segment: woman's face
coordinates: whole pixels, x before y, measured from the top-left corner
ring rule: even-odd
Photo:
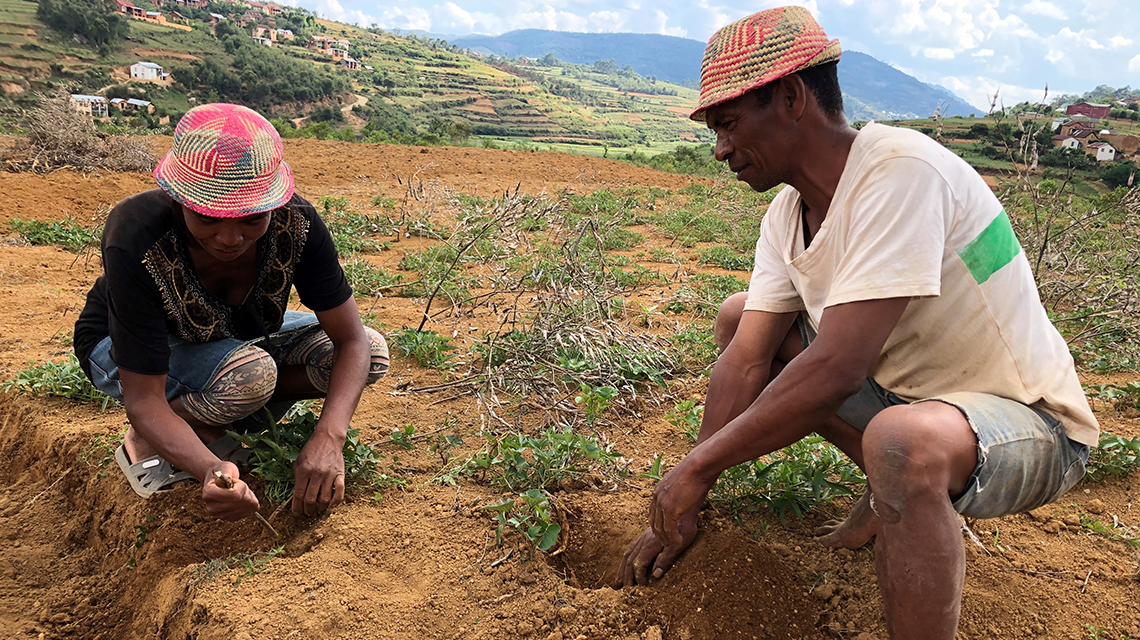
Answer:
[[[222,218],[206,216],[195,212],[183,205],[182,209],[186,226],[194,240],[212,257],[224,262],[233,261],[255,246],[258,239],[267,232],[272,212],[264,212],[236,218]]]

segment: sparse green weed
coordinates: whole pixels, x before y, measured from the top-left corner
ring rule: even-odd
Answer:
[[[580,392],[574,399],[576,404],[583,405],[587,424],[592,426],[599,416],[608,409],[613,399],[619,395],[619,391],[615,388],[610,386],[604,386],[592,387],[585,384],[580,384]]]
[[[100,478],[108,474],[104,469],[114,463],[115,450],[123,443],[127,429],[121,431],[112,435],[100,435],[95,437],[92,443],[79,452],[78,458],[81,463],[95,467]]]
[[[9,223],[11,231],[17,233],[32,245],[60,245],[69,251],[77,253],[87,247],[98,245],[102,232],[102,228],[89,229],[69,220],[51,222],[13,218]]]
[[[347,281],[356,295],[370,297],[384,292],[390,289],[398,295],[403,295],[407,287],[393,287],[393,285],[402,284],[403,277],[398,274],[392,274],[387,271],[361,259],[355,259],[344,263],[343,267]]]
[[[1130,532],[1127,528],[1105,523],[1091,516],[1083,514],[1079,514],[1080,522],[1082,528],[1111,540],[1123,542],[1131,548],[1140,548],[1140,539],[1134,533]]]
[[[487,446],[437,479],[442,482],[453,485],[458,475],[469,475],[507,491],[525,491],[533,489],[552,489],[564,483],[617,476],[623,473],[617,462],[622,455],[599,443],[596,438],[575,433],[569,430],[549,429],[535,436],[515,432],[504,436],[489,436]]]
[[[59,362],[46,362],[36,366],[29,360],[29,368],[17,372],[16,377],[3,384],[3,391],[15,390],[35,395],[52,395],[78,401],[100,403],[103,409],[115,401],[95,388],[82,369],[73,353],[66,360]]]
[[[761,506],[770,508],[783,523],[789,511],[801,521],[806,512],[819,505],[829,503],[837,497],[854,495],[853,487],[865,484],[865,479],[858,467],[820,436],[813,434],[778,452],[731,468],[723,472],[710,494],[710,501],[724,506],[730,514],[754,510]]]
[[[702,251],[699,260],[700,264],[706,264],[716,266],[727,270],[746,271],[751,271],[753,264],[753,257],[743,255],[728,246],[720,245],[714,245]]]
[[[432,330],[422,330],[406,327],[392,333],[392,344],[399,352],[401,356],[412,357],[423,367],[447,371],[455,370],[457,364],[454,360],[456,354],[450,353],[458,349],[451,343],[450,339],[440,335]]]
[[[1093,482],[1102,481],[1110,477],[1127,475],[1140,469],[1140,437],[1127,438],[1107,432],[1102,432],[1097,447],[1091,449],[1089,458],[1086,468],[1086,477]]]
[[[704,406],[693,399],[686,399],[674,404],[673,410],[665,414],[667,421],[682,432],[686,437],[695,442],[698,437],[703,414]]]
[[[250,464],[253,474],[262,478],[266,482],[265,495],[270,502],[282,504],[291,499],[295,482],[293,467],[302,449],[314,433],[319,417],[310,407],[304,406],[299,410],[290,412],[279,423],[273,424],[266,432],[243,434],[228,431],[229,435],[251,449]],[[346,491],[378,490],[385,487],[403,483],[402,479],[390,476],[382,471],[380,465],[381,457],[373,445],[364,444],[359,439],[359,429],[349,429],[343,449]]]
[[[538,489],[532,489],[520,494],[517,498],[506,498],[497,503],[482,507],[493,513],[493,519],[496,524],[496,541],[500,547],[503,543],[503,533],[508,528],[518,532],[537,549],[547,551],[556,544],[561,533],[561,527],[557,522],[548,496]]]
[[[195,568],[191,583],[196,585],[214,582],[220,575],[233,568],[240,568],[241,570],[236,576],[231,586],[238,587],[244,579],[252,577],[266,571],[268,563],[276,556],[284,552],[284,547],[280,546],[264,552],[240,553],[225,559],[210,559]]]

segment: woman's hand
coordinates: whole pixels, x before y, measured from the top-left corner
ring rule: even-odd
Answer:
[[[320,515],[343,502],[345,487],[345,471],[343,453],[344,441],[326,433],[319,427],[303,448],[294,465],[295,487],[291,508],[293,514],[298,515],[302,513],[309,516]]]
[[[209,514],[221,520],[236,521],[253,515],[259,508],[259,501],[247,484],[240,480],[238,468],[233,463],[226,461],[219,461],[211,466],[202,480],[202,496]],[[227,488],[219,485],[216,481],[215,470],[233,481],[233,488]]]

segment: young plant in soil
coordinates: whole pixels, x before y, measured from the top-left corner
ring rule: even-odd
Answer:
[[[2,385],[5,392],[14,390],[35,395],[47,395],[61,397],[77,401],[100,403],[103,409],[115,401],[94,387],[80,366],[74,354],[69,354],[68,358],[61,362],[46,362],[40,365],[33,365],[29,361],[29,368],[18,371],[15,377]]]
[[[1127,438],[1107,432],[1103,432],[1100,437],[1098,446],[1091,450],[1087,466],[1086,476],[1090,481],[1097,482],[1105,480],[1109,477],[1126,475],[1140,469],[1140,437]]]
[[[507,491],[528,491],[532,489],[552,489],[577,481],[581,482],[619,476],[625,472],[617,465],[621,454],[601,445],[596,438],[564,430],[549,429],[535,436],[519,433],[513,433],[501,437],[492,435],[483,449],[438,478],[440,482],[455,485],[457,476],[467,475]]]
[[[54,222],[31,220],[26,221],[19,218],[12,218],[9,223],[11,231],[18,234],[31,245],[58,245],[73,253],[78,253],[86,248],[97,245],[101,239],[102,228],[88,229],[69,220]]]
[[[422,367],[446,371],[453,371],[457,365],[454,361],[454,356],[451,352],[457,350],[450,340],[432,330],[419,330],[411,328],[403,328],[392,333],[392,344],[403,357],[413,357]]]
[[[854,495],[854,488],[864,484],[866,480],[857,466],[820,436],[813,434],[778,452],[725,470],[710,493],[710,502],[724,506],[732,516],[744,511],[753,511],[763,506],[773,511],[783,523],[789,511],[799,520],[811,509],[829,503],[838,497]]]
[[[496,524],[496,543],[502,547],[504,531],[509,528],[516,531],[535,547],[540,550],[547,551],[557,543],[562,530],[548,496],[540,489],[532,489],[521,494],[516,498],[507,498],[482,508],[493,513],[493,519]]]
[[[220,575],[233,568],[240,568],[231,586],[236,587],[240,585],[243,580],[266,571],[268,563],[276,556],[284,552],[284,546],[279,546],[264,552],[242,553],[223,559],[210,559],[195,568],[191,583],[196,585],[214,582]]]
[[[229,435],[251,449],[250,462],[252,473],[265,481],[265,496],[272,503],[283,504],[292,498],[295,482],[293,467],[302,449],[314,432],[319,416],[307,405],[302,405],[299,409],[295,407],[281,422],[274,424],[266,431],[258,433],[240,434],[230,431]],[[358,429],[349,429],[343,449],[345,468],[345,483],[346,493],[353,491],[375,491],[403,482],[403,480],[389,475],[381,469],[381,456],[373,446],[360,442]]]

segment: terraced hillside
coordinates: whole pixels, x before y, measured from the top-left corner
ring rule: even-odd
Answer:
[[[406,132],[424,131],[439,121],[467,125],[475,135],[616,148],[698,140],[704,128],[683,118],[697,98],[694,91],[622,70],[550,63],[545,66],[481,58],[438,40],[396,35],[323,20],[315,22],[315,30],[350,41],[349,54],[363,65],[351,72],[321,52],[305,47],[305,37],[267,50],[251,45],[248,28],[224,36],[203,22],[191,20],[191,32],[133,19],[126,42],[103,52],[47,27],[35,15],[36,3],[25,0],[0,0],[0,85],[7,100],[24,100],[32,92],[62,85],[72,92],[99,93],[130,80],[127,67],[140,59],[157,62],[173,73],[174,83],[131,83],[130,89],[176,117],[195,101],[221,100],[244,102],[272,116],[294,119],[306,117],[318,106],[330,104],[347,113],[357,105],[347,124],[371,123],[375,129],[390,130],[396,112]],[[281,82],[267,82],[264,70],[295,62],[313,65],[324,88],[308,92],[279,89]],[[207,10],[232,15],[243,8],[211,3]]]

